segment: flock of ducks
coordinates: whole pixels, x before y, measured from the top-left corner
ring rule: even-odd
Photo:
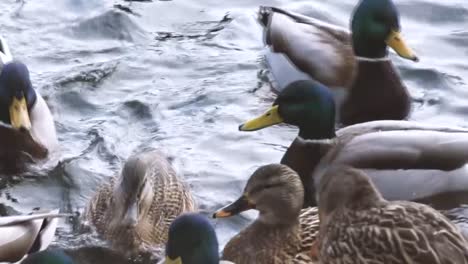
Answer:
[[[190,190],[180,179],[163,153],[156,150],[136,154],[128,159],[120,173],[100,188],[91,200],[82,217],[90,225],[119,252],[130,255],[165,247],[160,263],[192,264],[197,263],[384,263],[468,263],[468,243],[460,230],[439,211],[457,207],[466,202],[468,194],[468,129],[439,127],[406,120],[410,112],[410,96],[388,56],[388,47],[394,49],[399,56],[414,61],[419,59],[405,43],[400,33],[399,13],[391,0],[361,0],[353,13],[350,31],[315,19],[274,7],[261,7],[258,13],[259,23],[263,26],[266,44],[269,48],[266,59],[272,78],[272,88],[278,95],[271,108],[261,115],[239,126],[240,131],[252,131],[283,123],[298,127],[299,133],[284,155],[280,163],[261,166],[250,177],[243,192],[236,201],[214,212],[213,218],[230,217],[251,209],[259,211],[258,218],[229,241],[220,255],[215,231],[206,216],[200,214]],[[13,59],[5,41],[0,38],[1,60],[0,85],[0,132],[6,143],[1,153],[1,170],[8,172],[24,170],[26,163],[44,158],[58,145],[53,120],[45,101],[32,87],[27,67],[22,63]],[[69,255],[59,250],[45,250],[52,240],[58,217],[65,216],[54,211],[0,218],[0,231],[3,235],[0,239],[0,261],[28,263],[76,263]]]

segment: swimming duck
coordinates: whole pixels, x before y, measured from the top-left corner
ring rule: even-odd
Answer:
[[[277,124],[284,123],[299,127],[299,135],[291,144],[282,158],[281,163],[289,166],[300,174],[305,190],[305,206],[316,206],[315,191],[324,169],[333,164],[345,164],[365,170],[384,197],[389,200],[407,200],[427,203],[439,209],[455,208],[464,203],[468,197],[468,130],[459,128],[437,127],[410,121],[373,121],[346,127],[335,132],[334,120],[335,116],[334,100],[330,90],[320,83],[310,80],[293,82],[280,93],[270,109],[264,114],[243,124],[238,128],[242,131],[253,131]]]
[[[0,237],[0,262],[18,262],[29,254],[45,250],[53,240],[57,226],[59,217],[69,216],[66,214],[59,214],[59,209],[43,212],[38,212],[28,215],[20,215],[0,217],[0,233],[2,234]]]
[[[236,263],[312,263],[309,253],[318,232],[319,221],[316,207],[312,208],[302,209],[304,190],[298,174],[287,166],[279,164],[270,164],[257,169],[249,179],[242,195],[238,200],[214,213],[213,217],[217,218],[228,217],[250,209],[255,209],[259,211],[259,216],[254,222],[229,241],[223,251],[222,258]]]
[[[327,170],[318,189],[320,224],[320,229],[317,241],[311,253],[312,257],[323,263],[333,264],[338,263],[421,263],[430,264],[453,263],[468,263],[468,244],[458,229],[445,217],[441,213],[426,205],[407,201],[396,201],[390,202],[384,199],[364,172],[345,166],[338,166]]]
[[[353,12],[351,24],[352,35],[346,29],[309,17],[274,7],[260,7],[259,20],[264,29],[265,42],[272,49],[266,53],[266,60],[274,80],[272,87],[276,92],[280,92],[289,84],[295,81],[312,79],[322,83],[334,91],[338,109],[338,121],[345,126],[375,120],[401,120],[406,118],[410,111],[410,96],[388,56],[388,46],[395,50],[399,56],[414,61],[419,59],[405,43],[400,33],[401,29],[398,11],[394,4],[391,0],[361,0]]]
[[[193,211],[196,207],[192,196],[186,185],[182,183],[164,154],[157,150],[152,150],[131,156],[126,162],[120,175],[112,179],[98,190],[97,194],[92,199],[84,215],[102,236],[111,242],[115,249],[127,251],[131,254],[148,251],[164,246],[168,236],[168,230],[171,223],[181,213]]]
[[[0,152],[1,161],[0,168],[9,173],[14,173],[20,171],[24,168],[23,163],[27,160],[23,156],[31,156],[32,158],[41,159],[47,157],[47,154],[58,146],[58,142],[53,118],[49,109],[46,103],[39,93],[32,87],[27,66],[21,62],[12,60],[7,43],[2,39],[0,43],[1,50],[0,55],[1,62],[0,83],[0,126],[1,134],[7,137],[1,137],[1,142],[2,148]]]
[[[210,264],[232,264],[232,262],[226,261],[220,261],[218,250],[218,242],[215,231],[207,219],[207,218],[199,214],[193,213],[179,215],[170,226],[168,240],[166,246],[166,258],[157,264],[195,264],[199,263]]]
[[[76,263],[65,251],[61,250],[46,250],[48,251],[43,251],[36,253],[33,254],[24,259],[21,263],[22,264],[74,264]]]

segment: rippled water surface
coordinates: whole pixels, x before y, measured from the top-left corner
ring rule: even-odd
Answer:
[[[174,159],[178,170],[192,187],[202,209],[208,213],[228,203],[238,196],[251,172],[260,165],[278,161],[298,131],[292,127],[278,126],[253,133],[238,132],[237,128],[240,123],[262,112],[274,98],[266,81],[262,59],[263,42],[261,29],[255,20],[258,5],[275,5],[347,26],[350,14],[357,0],[298,1],[256,0],[214,1],[216,0],[135,2],[130,5],[133,14],[119,11],[114,5],[128,6],[128,2],[105,0],[28,0],[24,2],[13,0],[1,0],[0,5],[0,34],[6,38],[15,57],[24,61],[30,68],[33,84],[46,99],[54,115],[62,149],[57,157],[23,179],[10,181],[2,191],[1,202],[21,212],[28,212],[33,208],[60,208],[71,213],[82,209],[98,186],[119,171],[122,163],[129,155],[148,147],[162,148]],[[402,15],[403,31],[409,45],[413,47],[422,60],[417,64],[392,56],[413,96],[412,119],[441,124],[468,126],[468,2],[464,0],[395,0]],[[240,217],[214,222],[222,245],[234,234],[254,217],[255,213],[247,213]],[[69,247],[87,238],[74,235],[71,221],[60,224],[56,246]]]

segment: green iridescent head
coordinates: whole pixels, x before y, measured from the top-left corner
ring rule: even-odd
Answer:
[[[26,259],[21,262],[21,264],[74,264],[74,263],[70,256],[67,255],[64,251],[60,250],[46,250],[48,251],[43,251],[29,255]]]
[[[219,264],[219,252],[218,243],[215,231],[206,217],[199,214],[183,214],[175,219],[171,225],[169,231],[169,237],[166,246],[166,259],[164,263],[169,264],[196,264],[200,263],[209,264]]]
[[[289,85],[280,93],[270,109],[266,113],[239,126],[239,130],[244,131],[252,131],[262,129],[280,123],[285,123],[299,127],[299,135],[306,139],[322,139],[333,138],[335,135],[335,104],[333,95],[329,89],[323,85],[317,82],[308,80],[294,82]]]
[[[400,33],[401,30],[399,14],[395,4],[390,0],[361,0],[355,10],[352,18],[351,27],[354,51],[357,56],[369,58],[381,58],[387,56],[389,46],[397,52],[399,56],[414,61],[418,61],[418,57],[413,52],[405,43]]]

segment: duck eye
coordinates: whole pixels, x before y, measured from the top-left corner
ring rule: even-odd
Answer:
[[[277,183],[269,183],[271,184],[267,184],[263,186],[264,189],[268,189],[277,187],[281,184]]]
[[[143,191],[145,187],[147,182],[147,178],[145,178],[142,185],[140,186],[138,190],[137,197],[141,197]]]
[[[267,184],[255,187],[250,190],[249,193],[252,194],[256,193],[262,190],[266,190],[268,189],[277,187],[281,185],[282,184],[276,183],[269,183],[271,184]]]

